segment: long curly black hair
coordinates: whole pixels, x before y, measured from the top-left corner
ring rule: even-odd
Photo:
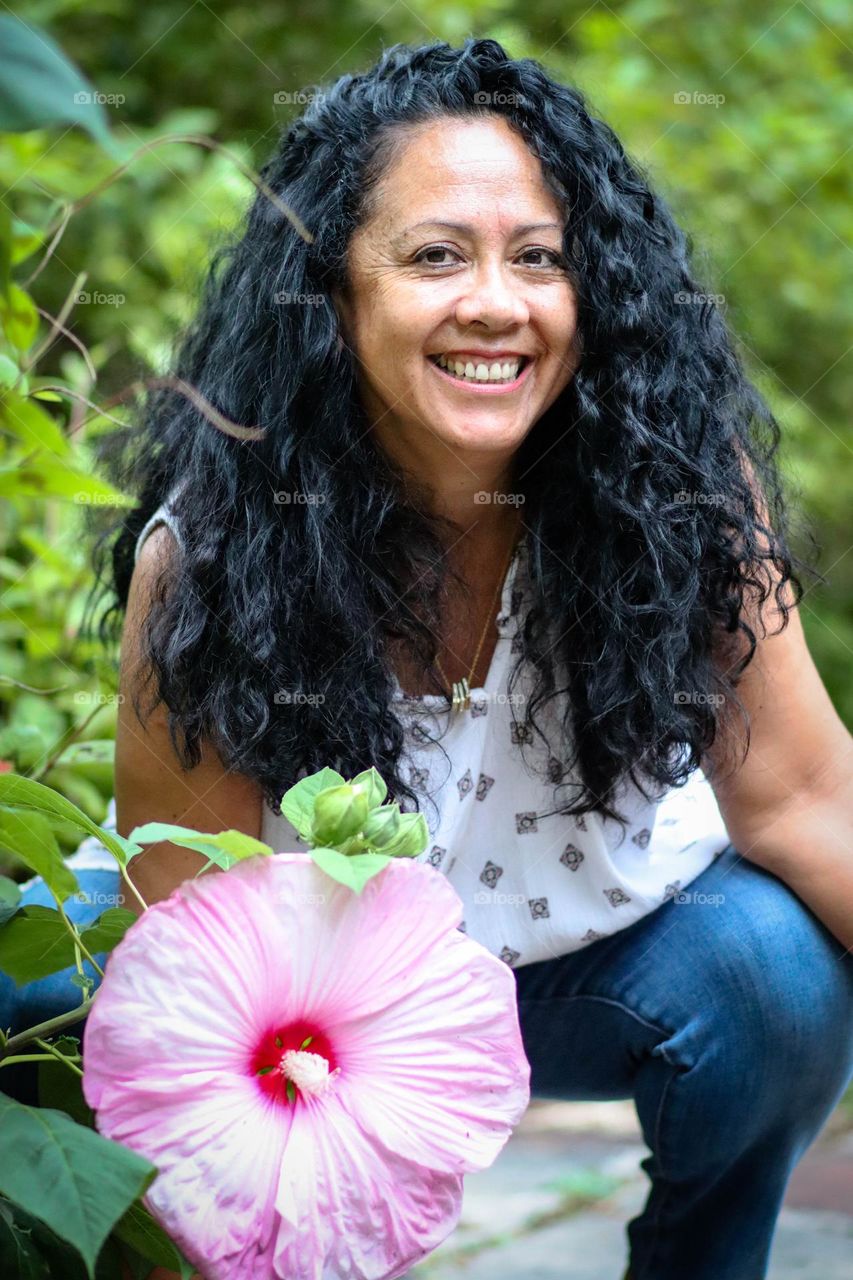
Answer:
[[[435,656],[449,540],[462,531],[429,511],[408,477],[374,445],[357,393],[357,361],[340,339],[332,289],[344,284],[348,240],[371,209],[371,197],[411,124],[497,113],[528,143],[565,212],[564,250],[577,296],[581,365],[560,396],[532,427],[516,455],[515,491],[522,491],[532,596],[509,685],[515,688],[523,665],[531,681],[520,741],[541,733],[536,713],[557,694],[562,741],[550,744],[549,779],[574,793],[555,800],[555,812],[623,817],[614,804],[621,784],[670,788],[686,781],[720,731],[723,707],[746,713],[734,689],[758,639],[744,610],[750,591],[774,600],[787,624],[786,583],[798,602],[804,590],[793,569],[812,569],[790,552],[788,517],[775,459],[780,427],[742,366],[720,309],[689,265],[694,245],[608,125],[590,114],[583,93],[552,79],[535,59],[512,59],[496,40],[468,38],[460,47],[393,45],[365,74],[346,74],[317,94],[281,137],[261,176],[275,197],[259,189],[242,226],[213,251],[196,317],[177,343],[170,384],[153,387],[132,425],[109,434],[101,462],[115,483],[138,496],[139,506],[99,539],[94,562],[110,560],[112,601],[100,623],[101,640],[114,641],[132,576],[135,543],[143,523],[182,479],[176,506],[186,552],[168,567],[146,627],[155,699],[166,703],[174,746],[187,769],[199,763],[201,739],[211,739],[226,766],[256,779],[274,813],[285,790],[302,775],[331,764],[347,777],[374,764],[403,808],[418,808],[420,797],[399,768],[406,732],[394,713],[388,640],[403,641],[428,671]],[[735,644],[736,662],[719,662],[716,641]],[[281,295],[308,295],[312,305],[281,306]],[[260,429],[235,436],[214,419]],[[281,501],[282,492],[313,499]]]

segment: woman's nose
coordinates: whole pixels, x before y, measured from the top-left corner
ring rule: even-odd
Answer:
[[[456,305],[456,319],[460,325],[465,326],[480,321],[496,329],[514,324],[525,324],[529,318],[529,310],[523,297],[520,284],[508,279],[503,264],[493,263],[478,267],[471,278],[469,287],[465,288]]]

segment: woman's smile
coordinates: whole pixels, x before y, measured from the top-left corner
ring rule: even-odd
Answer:
[[[428,361],[442,380],[459,390],[479,395],[503,395],[513,393],[526,383],[534,364],[534,359],[527,356],[488,361],[484,359],[461,355],[457,356],[452,353],[448,356],[428,356]]]

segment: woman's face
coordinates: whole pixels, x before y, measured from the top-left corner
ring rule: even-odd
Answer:
[[[574,346],[577,314],[575,294],[562,255],[562,226],[559,205],[544,183],[539,162],[503,119],[446,120],[419,127],[384,177],[376,193],[375,215],[355,232],[348,247],[346,295],[335,294],[343,337],[358,359],[362,398],[378,441],[396,456],[447,461],[448,445],[458,457],[508,459],[571,379],[580,360]],[[457,360],[468,374],[499,364],[501,381],[484,383],[458,376]],[[451,372],[438,366],[440,356],[454,362]]]

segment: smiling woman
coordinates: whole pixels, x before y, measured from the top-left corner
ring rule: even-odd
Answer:
[[[242,814],[242,828],[285,851],[303,847],[278,807],[282,793],[302,776],[331,765],[348,777],[374,764],[401,807],[433,805],[426,860],[449,877],[464,903],[463,929],[515,970],[525,1045],[539,1096],[634,1097],[649,1149],[650,1199],[628,1228],[633,1274],[658,1280],[756,1280],[763,1275],[786,1180],[853,1074],[853,956],[844,949],[851,890],[850,741],[814,671],[795,616],[802,589],[775,457],[781,429],[744,370],[724,318],[691,265],[687,238],[639,166],[579,92],[486,38],[462,45],[395,46],[363,74],[342,76],[286,130],[262,174],[277,202],[259,193],[236,237],[212,261],[198,315],[178,348],[170,387],[154,392],[137,426],[110,442],[114,475],[141,495],[111,547],[113,605],[130,616],[122,647],[150,668],[152,705],[126,704],[116,778],[119,833],[146,819],[183,822],[182,809]],[[148,897],[165,896],[186,872],[166,845],[146,862]],[[175,534],[174,553],[159,568],[142,546],[160,523]]]

